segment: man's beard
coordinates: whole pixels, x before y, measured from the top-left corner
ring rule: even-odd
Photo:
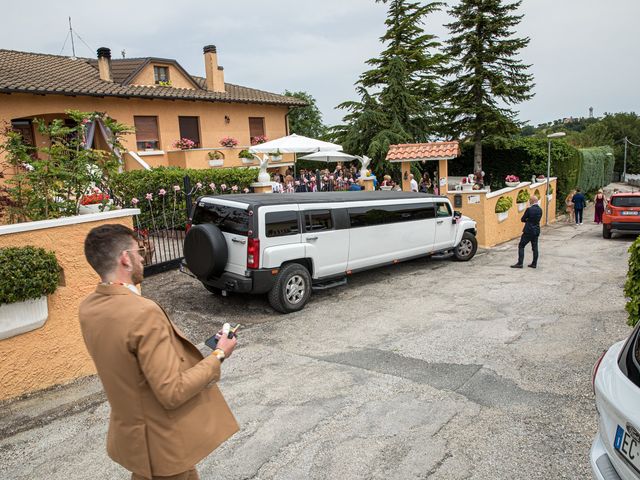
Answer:
[[[131,276],[133,285],[136,285],[141,283],[144,277],[143,268],[142,266],[135,265],[133,269]]]

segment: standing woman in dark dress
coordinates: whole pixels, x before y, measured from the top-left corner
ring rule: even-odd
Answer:
[[[595,207],[595,216],[594,220],[596,224],[602,224],[602,218],[606,204],[606,200],[602,189],[600,189],[595,197],[594,201]]]

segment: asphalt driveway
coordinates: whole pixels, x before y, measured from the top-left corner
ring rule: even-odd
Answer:
[[[285,316],[274,313],[264,297],[233,296],[222,298],[211,295],[192,279],[174,271],[146,279],[142,291],[160,302],[196,343],[203,342],[224,320],[246,324],[238,351],[224,364],[221,388],[238,419],[242,430],[199,465],[202,479],[390,479],[486,479],[589,478],[588,450],[597,426],[590,381],[591,366],[604,348],[628,335],[622,289],[627,269],[627,250],[634,237],[602,239],[600,227],[588,223],[580,227],[559,223],[542,230],[539,269],[510,270],[516,258],[516,241],[481,253],[468,264],[440,259],[419,260],[353,276],[347,286],[315,294],[304,311]],[[127,473],[108,459],[103,446],[109,409],[95,378],[4,406],[0,418],[0,479],[126,479]]]

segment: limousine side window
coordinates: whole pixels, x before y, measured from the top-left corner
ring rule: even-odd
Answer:
[[[329,230],[333,229],[333,224],[330,210],[314,210],[310,211],[305,211],[305,228],[306,232],[313,232]]]
[[[452,214],[451,209],[449,204],[445,202],[437,202],[436,207],[436,213],[437,217],[448,217],[452,216]]]
[[[193,224],[205,224],[209,223],[217,226],[223,232],[245,236],[248,235],[250,217],[247,210],[221,205],[204,203],[199,204],[194,213]]]
[[[267,212],[265,215],[265,223],[266,237],[275,237],[293,235],[300,233],[298,214],[298,211],[284,211],[280,212]]]
[[[349,208],[349,214],[351,227],[353,228],[385,224],[419,220],[434,218],[435,214],[434,204],[418,204],[396,205]]]

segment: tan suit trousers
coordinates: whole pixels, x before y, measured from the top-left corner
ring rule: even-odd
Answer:
[[[141,476],[137,474],[133,473],[131,479],[134,480],[200,480],[198,473],[195,468],[180,474],[169,476],[154,476],[150,479],[146,477]]]

